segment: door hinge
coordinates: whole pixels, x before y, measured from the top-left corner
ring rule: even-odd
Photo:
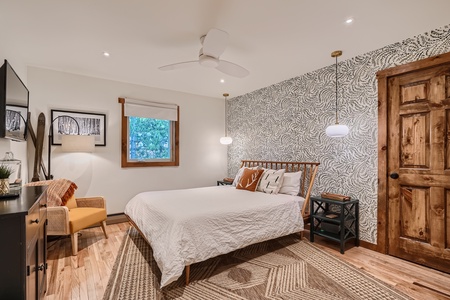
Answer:
[[[27,269],[27,276],[30,276],[30,267],[28,264]]]

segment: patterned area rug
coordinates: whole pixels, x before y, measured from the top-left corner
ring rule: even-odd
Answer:
[[[133,299],[190,299],[194,300],[229,299],[374,299],[411,299],[388,285],[380,281],[321,250],[305,240],[300,241],[297,236],[293,235],[253,245],[191,266],[191,282],[189,286],[184,285],[184,275],[177,281],[162,289],[159,288],[160,272],[152,256],[151,248],[134,228],[130,228],[121,246],[103,299]]]

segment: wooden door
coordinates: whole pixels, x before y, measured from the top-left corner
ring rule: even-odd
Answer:
[[[388,253],[393,255],[450,273],[450,132],[450,62],[442,65],[406,73],[388,78],[387,106],[388,160],[387,166],[388,212]]]

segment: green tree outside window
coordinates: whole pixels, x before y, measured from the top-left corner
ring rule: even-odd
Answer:
[[[148,118],[136,117],[129,117],[129,159],[141,161],[150,160],[167,160],[171,159],[171,143],[170,139],[171,135],[171,129],[170,127],[171,121]]]

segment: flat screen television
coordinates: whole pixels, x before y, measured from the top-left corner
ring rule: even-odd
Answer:
[[[27,123],[29,99],[29,91],[6,59],[3,65],[0,69],[0,137],[11,139],[17,141],[25,141],[27,136]]]

